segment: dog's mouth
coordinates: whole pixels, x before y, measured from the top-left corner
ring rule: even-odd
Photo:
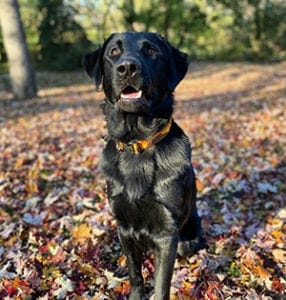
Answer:
[[[121,92],[120,97],[121,100],[129,100],[127,99],[134,100],[138,100],[142,98],[143,94],[142,90],[129,85],[130,86],[126,86]]]
[[[152,102],[149,100],[151,99],[149,95],[140,87],[130,85],[126,85],[119,93],[119,95],[117,99],[117,104],[120,109],[126,112],[133,113],[143,113],[148,111],[148,109]]]

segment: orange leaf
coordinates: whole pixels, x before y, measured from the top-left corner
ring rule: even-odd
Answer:
[[[254,268],[255,271],[257,275],[258,276],[263,279],[265,279],[269,277],[271,275],[269,271],[260,265],[256,265]]]
[[[86,224],[80,224],[80,225],[72,229],[72,234],[73,238],[79,241],[82,241],[92,237],[92,227]]]
[[[38,186],[36,182],[34,181],[30,181],[26,184],[26,188],[28,192],[29,193],[34,194],[32,193],[36,193],[40,192],[38,190]]]
[[[250,147],[251,143],[249,140],[245,139],[244,138],[241,142],[242,146],[246,148]]]
[[[278,240],[282,240],[281,239],[284,235],[284,233],[278,230],[273,230],[275,231],[271,231],[273,232],[271,233],[274,238]]]
[[[124,281],[119,285],[114,288],[114,290],[115,292],[120,294],[124,296],[128,295],[130,292],[130,282],[128,281]]]
[[[14,168],[17,169],[21,167],[25,163],[26,159],[25,157],[18,157],[15,163]]]
[[[0,209],[0,221],[8,220],[9,216],[9,215],[6,211],[1,208]],[[0,193],[1,191],[1,186],[0,188]]]
[[[270,276],[270,272],[262,266],[260,261],[259,260],[255,260],[248,258],[244,260],[242,266],[242,270],[244,274],[254,274],[259,277],[259,278],[264,279],[268,278]]]
[[[188,296],[190,294],[190,290],[192,286],[193,285],[189,282],[184,280],[182,282],[182,286],[179,290],[180,297],[181,296]]]
[[[37,169],[30,169],[28,173],[28,179],[32,181],[33,180],[37,180],[39,177],[39,170]]]
[[[207,295],[209,299],[213,300],[217,300],[221,299],[221,298],[218,293],[219,290],[221,290],[220,286],[218,285],[220,284],[215,283],[214,284],[210,284],[207,289],[206,294]]]
[[[118,261],[118,265],[121,267],[125,267],[127,264],[127,259],[125,255],[123,255],[119,257],[117,263]]]
[[[202,192],[204,188],[204,184],[203,183],[200,179],[196,178],[196,184],[197,190],[198,192]]]
[[[240,174],[236,171],[231,171],[228,176],[231,180],[232,179],[238,178]]]
[[[11,237],[6,241],[5,241],[4,245],[7,247],[12,247],[18,239],[18,237],[17,236],[13,236]]]
[[[30,291],[29,284],[27,281],[23,280],[22,280],[18,277],[15,278],[13,283],[14,287],[24,289],[22,290]]]
[[[202,146],[205,141],[205,138],[199,138],[195,140],[195,147],[199,147],[198,148]]]

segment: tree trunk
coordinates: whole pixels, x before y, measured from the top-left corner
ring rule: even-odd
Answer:
[[[256,7],[255,5],[254,21],[255,25],[255,39],[258,41],[262,40],[261,39],[261,14],[259,4],[259,0]]]
[[[20,16],[19,7],[17,0],[1,0],[0,17],[0,22],[2,29],[3,40],[8,59],[11,82],[13,91],[16,97],[20,99],[26,99],[35,97],[37,92],[36,83],[26,42],[23,28]]]

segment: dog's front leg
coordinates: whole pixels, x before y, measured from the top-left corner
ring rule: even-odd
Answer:
[[[167,236],[156,240],[155,257],[155,291],[154,300],[169,300],[170,288],[174,265],[176,257],[178,241],[178,236],[174,235],[175,236]]]
[[[119,238],[124,252],[127,258],[128,271],[131,285],[131,292],[129,298],[131,300],[139,300],[143,299],[143,279],[141,271],[142,261],[143,257],[143,253],[135,244],[133,239],[124,235],[119,229]]]

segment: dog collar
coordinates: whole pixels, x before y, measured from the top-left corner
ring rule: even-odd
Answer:
[[[159,131],[154,134],[150,139],[140,140],[136,142],[128,144],[126,144],[121,141],[117,141],[117,148],[119,151],[123,151],[127,149],[131,149],[135,154],[141,153],[146,150],[148,149],[163,139],[169,132],[171,128],[172,122],[172,118],[170,118],[165,126]]]

